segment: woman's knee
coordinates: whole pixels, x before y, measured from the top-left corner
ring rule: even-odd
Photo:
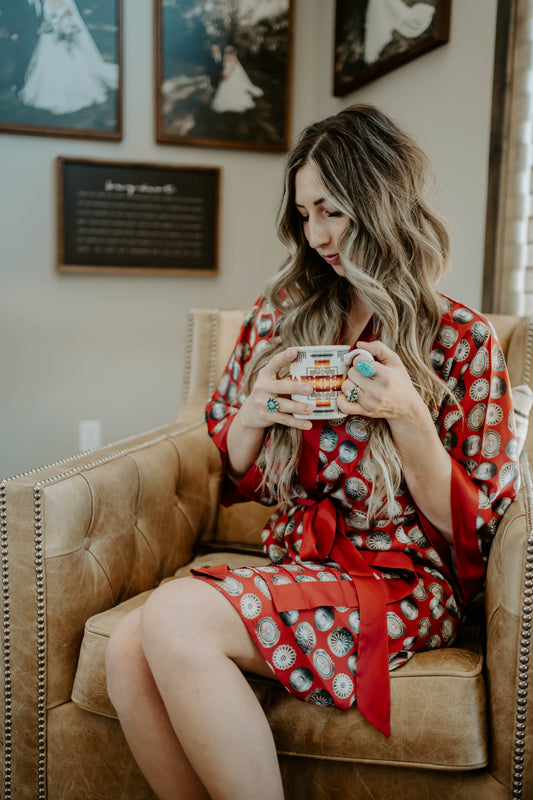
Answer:
[[[193,578],[184,578],[164,584],[152,594],[141,611],[141,638],[143,650],[151,668],[159,669],[169,657],[174,667],[184,670],[198,668],[198,664],[214,663],[219,656],[229,658],[243,669],[271,676],[271,673],[249,635],[241,619],[229,601],[215,587],[204,581]]]
[[[172,653],[174,658],[179,660],[198,659],[199,652],[207,655],[207,651],[217,652],[225,649],[225,640],[230,632],[236,615],[231,606],[216,589],[204,582],[193,578],[183,578],[162,585],[150,596],[142,610],[141,621],[141,638],[144,651],[149,660],[159,652]]]
[[[157,646],[158,641],[166,647],[176,640],[187,642],[201,624],[202,611],[207,601],[202,596],[202,586],[197,586],[200,582],[192,578],[183,578],[178,580],[170,581],[162,585],[151,594],[142,609],[140,623],[141,640],[144,647]]]

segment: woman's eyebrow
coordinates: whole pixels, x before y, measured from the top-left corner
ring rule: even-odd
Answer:
[[[316,206],[317,206],[325,202],[325,198],[320,198],[320,199],[313,201],[313,205]],[[301,204],[295,203],[296,207],[299,208],[305,208],[305,206]]]

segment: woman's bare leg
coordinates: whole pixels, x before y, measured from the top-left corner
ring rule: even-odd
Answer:
[[[149,668],[141,645],[140,622],[142,609],[140,608],[129,614],[121,621],[112,635],[106,651],[107,681],[108,692],[118,714],[127,741],[138,765],[158,797],[164,800],[176,797],[175,791],[176,781],[180,782],[181,797],[187,800],[207,800],[209,796],[190,765],[175,734]]]
[[[144,608],[124,619],[110,641],[108,657],[109,691],[118,713],[128,742],[141,769],[161,800],[202,799],[209,796],[214,800],[260,798],[275,800],[283,797],[278,764],[271,732],[261,708],[240,669],[271,676],[271,672],[230,603],[213,586],[194,579],[181,579],[164,585],[153,594]]]

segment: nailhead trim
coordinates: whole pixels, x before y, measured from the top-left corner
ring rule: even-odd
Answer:
[[[523,383],[529,385],[530,379],[531,370],[531,366],[533,347],[533,323],[530,319],[528,327],[528,334],[526,342],[526,350],[524,362],[524,374]]]
[[[211,315],[210,348],[208,381],[206,402],[209,401],[215,390],[215,382],[217,378],[216,371],[216,359],[219,323],[219,309],[214,309]]]
[[[4,800],[11,800],[12,737],[12,698],[10,644],[10,615],[8,541],[7,529],[6,482],[2,481],[0,485],[0,555],[2,567],[2,626],[3,660],[4,730]]]
[[[525,491],[526,514],[529,534],[528,539],[522,609],[518,685],[515,718],[514,767],[512,797],[521,800],[523,791],[523,766],[525,746],[525,730],[528,689],[528,671],[531,641],[531,624],[533,608],[532,600],[533,572],[533,510],[530,499],[532,490],[532,486],[528,463],[526,457],[526,467],[522,471],[522,478],[525,482]],[[529,385],[530,380],[533,346],[533,323],[529,321],[524,364],[523,382]]]
[[[46,693],[46,651],[45,628],[45,614],[46,610],[44,580],[44,556],[42,510],[42,487],[44,482],[39,482],[33,487],[34,501],[34,527],[36,590],[37,652],[38,687],[37,694],[38,742],[38,800],[45,800],[46,796]]]
[[[38,729],[38,800],[45,800],[46,796],[46,636],[45,616],[46,610],[44,576],[44,556],[42,510],[42,487],[72,476],[83,470],[87,470],[141,449],[154,445],[172,435],[172,430],[142,443],[119,451],[86,464],[78,464],[71,469],[37,483],[34,487],[34,522],[37,624],[37,678],[38,682],[37,699]],[[8,549],[6,482],[35,475],[50,468],[67,466],[85,455],[96,454],[108,448],[127,443],[132,437],[127,437],[98,448],[94,448],[48,465],[23,472],[0,482],[0,550],[2,585],[2,619],[4,720],[4,800],[11,800],[12,748],[12,687],[11,683],[9,562]],[[188,399],[193,348],[194,318],[193,313],[189,312],[187,321],[184,378],[182,397],[182,410]],[[218,310],[214,310],[211,317],[211,334],[208,391],[208,398],[213,393],[215,380],[216,348],[218,329]],[[196,427],[200,423],[194,423],[182,428],[177,423],[175,431],[186,432]],[[146,433],[155,433],[166,426],[161,426]]]
[[[186,331],[184,376],[181,405],[179,415],[183,413],[190,399],[190,380],[196,318],[196,311],[190,310],[187,316]],[[212,310],[210,318],[210,332],[209,353],[208,374],[207,387],[205,399],[206,403],[210,400],[216,387],[217,374],[216,373],[216,361],[218,338],[220,309],[216,308]]]
[[[533,509],[531,503],[532,483],[527,458],[523,455],[524,460],[521,471],[525,490],[524,496],[528,531],[521,622],[520,650],[518,672],[518,684],[515,717],[514,766],[512,797],[521,800],[523,791],[523,768],[526,734],[526,718],[529,680],[528,676],[531,640],[531,625],[533,606],[533,539]],[[530,348],[528,348],[529,355],[527,372],[529,376]],[[530,324],[530,335],[533,328]]]
[[[37,715],[38,761],[37,765],[38,783],[38,800],[47,800],[46,761],[46,607],[44,559],[44,530],[42,508],[42,491],[46,487],[78,474],[164,441],[175,433],[184,433],[204,425],[202,420],[183,427],[177,423],[175,428],[146,441],[125,448],[89,462],[80,464],[36,483],[33,488],[34,514],[34,559],[36,579],[37,672]],[[3,480],[0,484],[0,552],[2,583],[2,627],[4,682],[3,688],[4,702],[4,789],[3,800],[12,800],[12,688],[11,684],[9,560],[8,546],[7,502],[6,491],[8,482],[33,475],[51,468],[69,465],[84,454],[80,454]],[[112,445],[85,452],[97,454]],[[132,436],[113,444],[127,443]]]
[[[186,326],[185,356],[184,361],[184,371],[182,395],[180,408],[178,413],[178,417],[183,413],[189,401],[190,385],[190,378],[192,362],[192,357],[194,336],[195,314],[193,310],[189,310],[187,315]]]

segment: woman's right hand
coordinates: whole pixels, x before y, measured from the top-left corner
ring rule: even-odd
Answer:
[[[277,423],[290,427],[306,430],[311,429],[311,421],[295,418],[293,414],[310,414],[313,410],[313,406],[291,399],[291,394],[310,395],[314,392],[310,385],[286,378],[278,378],[279,372],[297,358],[297,347],[290,347],[285,350],[273,356],[269,362],[259,371],[253,388],[237,415],[242,425],[248,428],[265,429]]]
[[[228,472],[233,481],[237,481],[245,474],[256,459],[262,446],[266,430],[276,423],[303,430],[310,430],[311,424],[310,420],[294,418],[293,413],[305,414],[312,413],[312,406],[291,399],[291,394],[311,395],[313,388],[306,384],[294,381],[289,378],[278,379],[278,375],[282,368],[287,366],[297,358],[297,348],[290,347],[272,357],[269,363],[259,371],[254,386],[230,425],[227,438]]]

